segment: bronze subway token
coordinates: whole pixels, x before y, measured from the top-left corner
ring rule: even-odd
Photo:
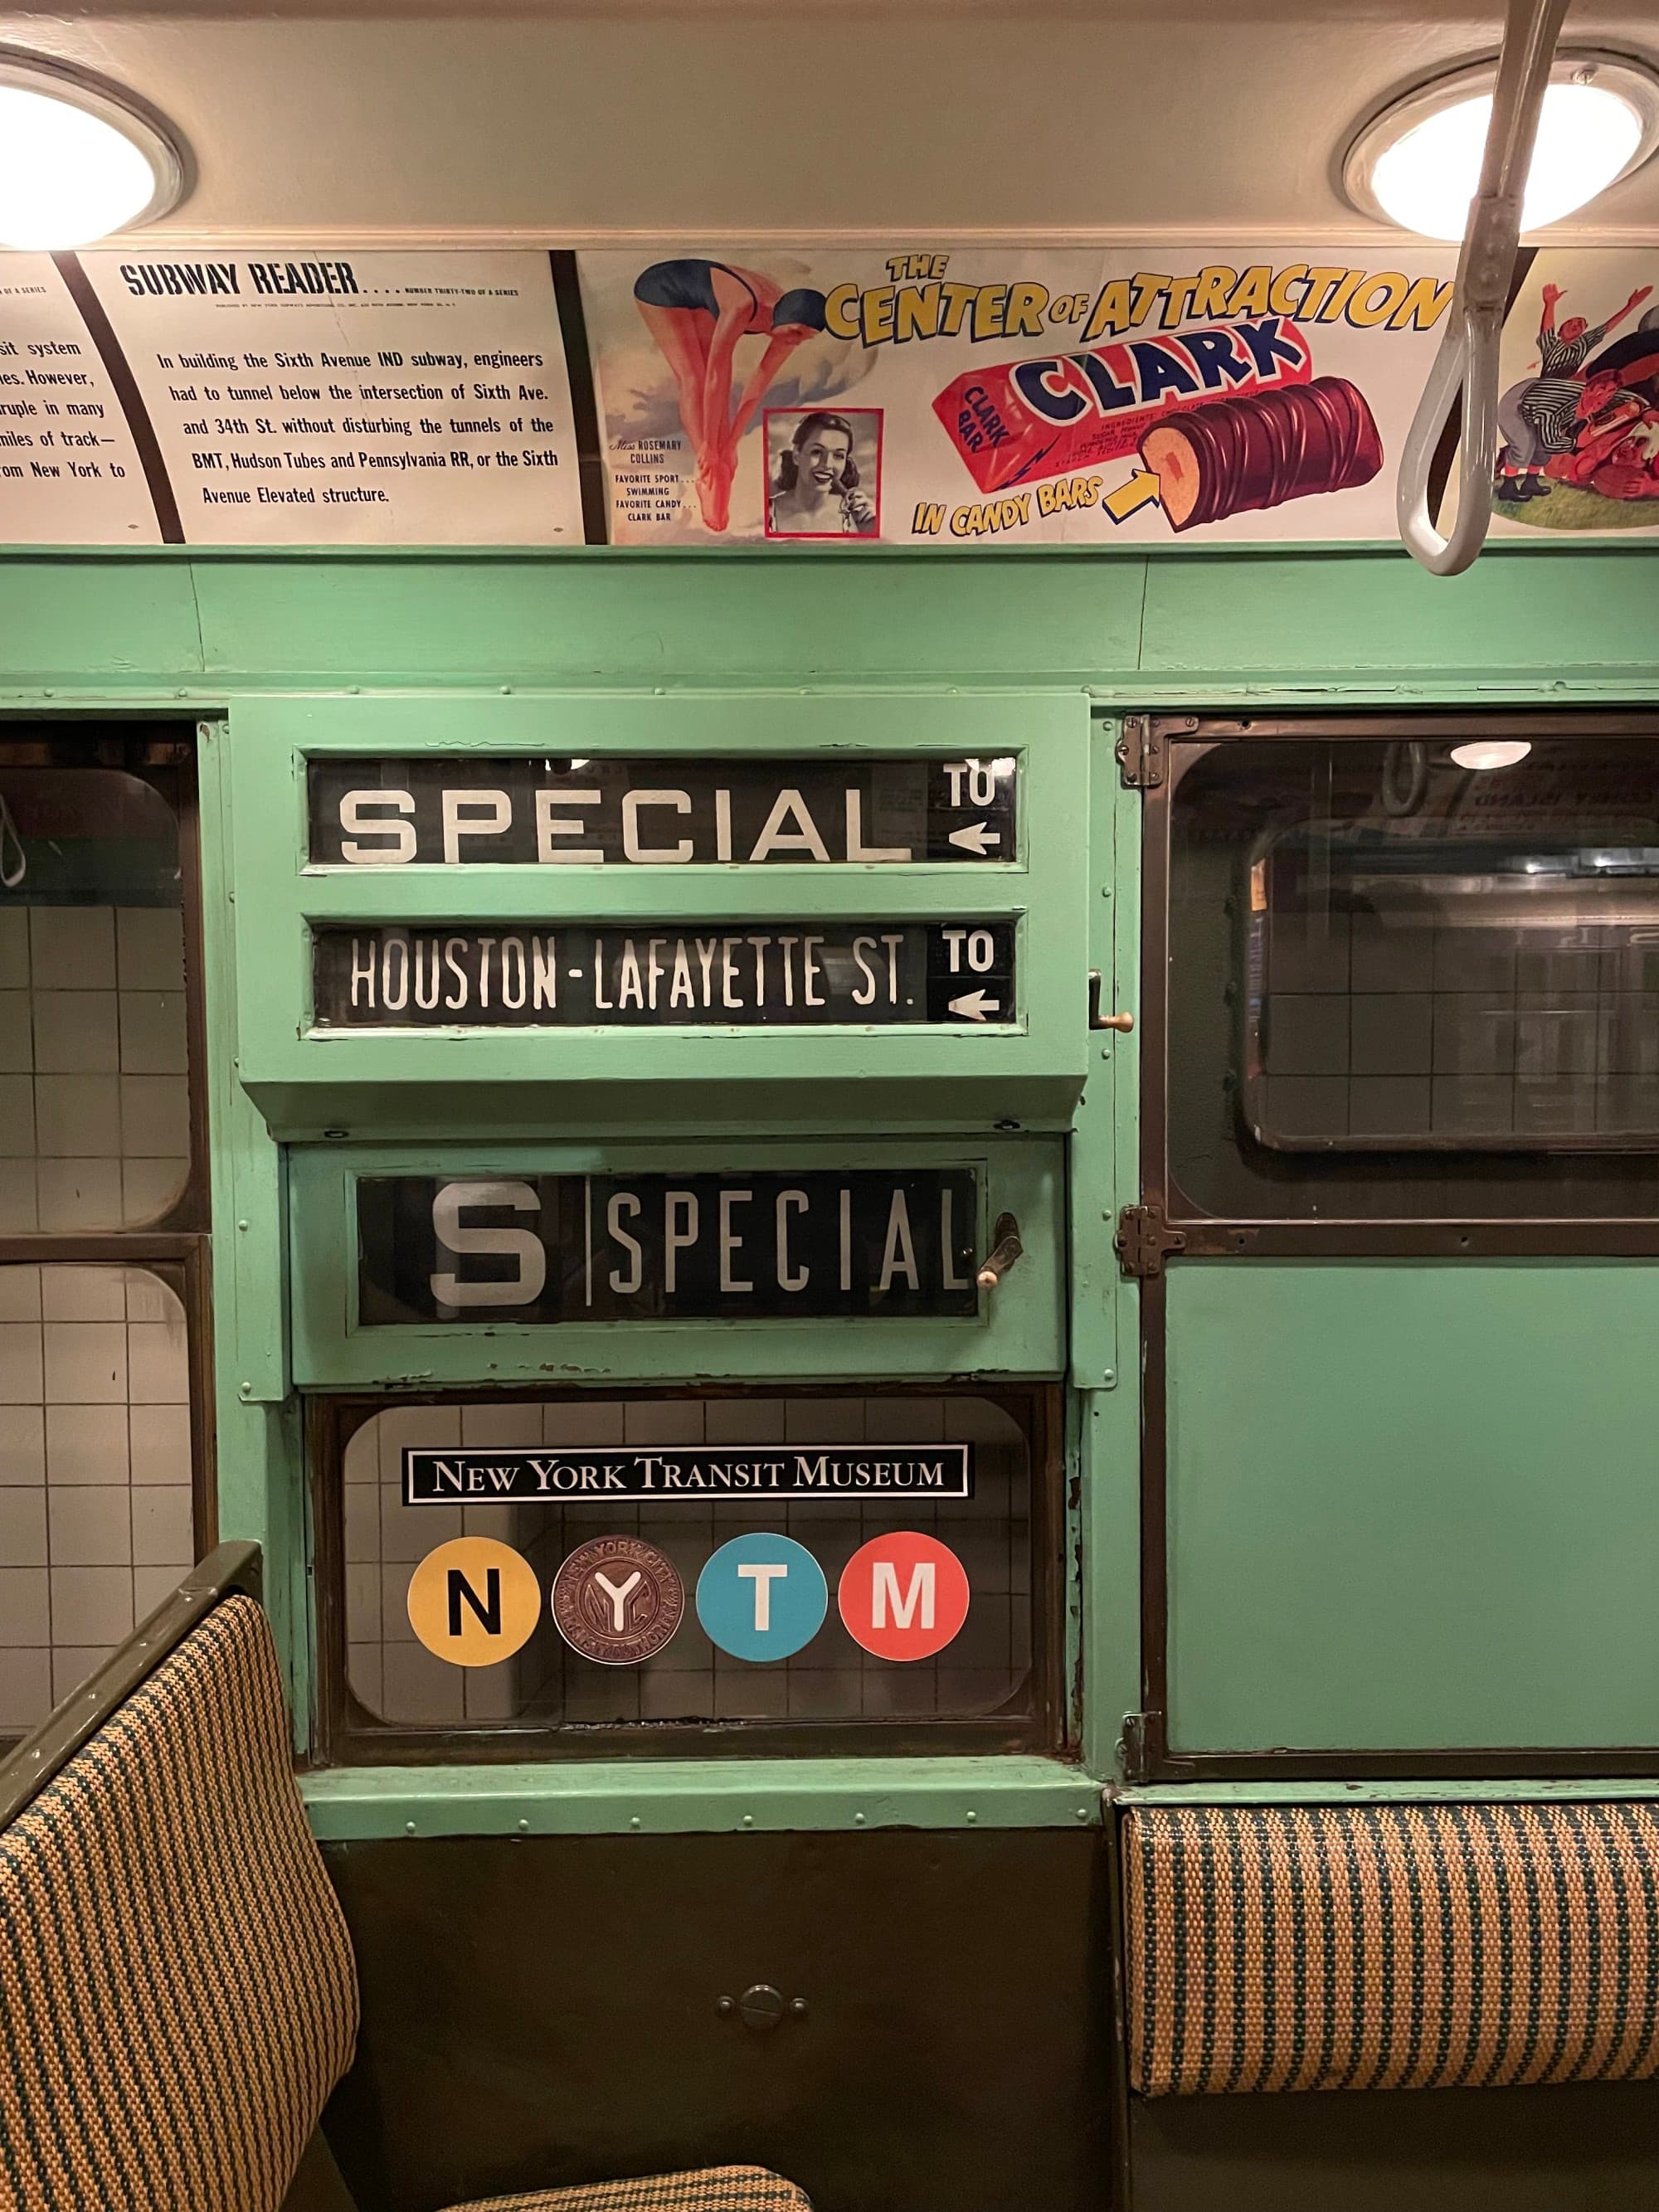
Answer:
[[[555,1577],[550,1595],[551,1615],[562,1638],[580,1655],[599,1664],[617,1666],[642,1664],[663,1650],[678,1629],[684,1612],[684,1585],[671,1560],[655,1546],[630,1535],[591,1539],[564,1559]]]

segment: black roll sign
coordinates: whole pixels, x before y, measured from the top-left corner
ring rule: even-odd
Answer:
[[[1013,924],[977,920],[938,922],[573,925],[554,928],[535,921],[418,929],[370,925],[318,929],[313,939],[314,1025],[319,1029],[734,1026],[813,1027],[1010,1022],[1015,1018]]]
[[[467,757],[450,754],[379,758],[315,756],[307,765],[312,864],[353,866],[601,864],[874,865],[1015,860],[1017,760],[924,757],[702,760],[668,757]]]
[[[425,1322],[558,1323],[569,1321],[812,1316],[973,1317],[978,1311],[975,1250],[978,1210],[978,1172],[964,1168],[462,1178],[367,1177],[357,1184],[360,1319],[368,1328]]]

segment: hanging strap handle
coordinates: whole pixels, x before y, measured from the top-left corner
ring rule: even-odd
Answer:
[[[1459,574],[1473,563],[1486,540],[1491,516],[1491,477],[1496,454],[1500,340],[1519,238],[1523,197],[1557,39],[1571,0],[1510,0],[1478,190],[1471,206],[1455,279],[1455,306],[1402,450],[1395,507],[1401,538],[1417,562],[1435,574]],[[1428,480],[1433,453],[1460,387],[1462,392],[1457,514],[1449,539],[1440,536],[1428,514]]]

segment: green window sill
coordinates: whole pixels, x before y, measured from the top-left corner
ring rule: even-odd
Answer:
[[[906,1827],[936,1830],[981,1827],[1006,1829],[1098,1825],[1102,1785],[1077,1767],[1035,1756],[962,1758],[630,1761],[331,1769],[301,1777],[301,1787],[313,1828],[321,1842],[415,1836],[829,1831]]]

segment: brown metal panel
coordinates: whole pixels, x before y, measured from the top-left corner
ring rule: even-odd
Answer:
[[[829,2212],[1101,2212],[1109,2184],[1109,1944],[1101,1840],[1094,1832],[894,1832],[392,1840],[326,1847],[356,1952],[365,2017],[357,2060],[327,2116],[330,2138],[358,2201],[381,2212],[422,2212],[476,2196],[726,2161],[757,2161],[790,2177]],[[717,2008],[758,1984],[807,2008],[759,2032]]]
[[[1136,2212],[1634,2212],[1659,2202],[1659,2082],[1542,2087],[1178,2098],[1133,2101],[1132,2145]]]

